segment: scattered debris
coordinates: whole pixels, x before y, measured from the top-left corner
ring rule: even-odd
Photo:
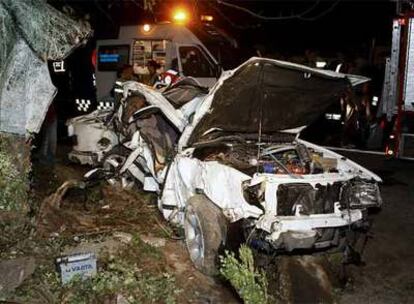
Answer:
[[[127,244],[131,242],[134,236],[128,233],[122,232],[115,232],[113,235],[114,238],[117,239],[123,243],[125,243]],[[142,238],[141,238],[141,239],[145,240]]]
[[[83,238],[79,245],[71,246],[67,246],[63,250],[62,255],[74,255],[87,252],[92,254],[98,258],[101,254],[103,252],[110,254],[116,254],[124,245],[125,244],[110,236],[111,235],[106,236],[102,236],[101,239],[97,238],[97,240],[94,239],[99,235],[95,235],[95,238],[93,236],[90,240]],[[132,242],[132,235],[131,240]]]
[[[70,282],[75,276],[79,276],[83,279],[87,279],[92,277],[96,275],[97,271],[96,260],[96,255],[89,253],[83,253],[67,256],[63,256],[56,259],[60,272],[62,284],[66,284]]]
[[[156,248],[165,247],[166,241],[165,239],[161,238],[154,237],[150,236],[141,236],[142,241],[147,244]]]
[[[155,206],[149,204],[145,201],[146,197],[140,193],[132,191],[125,191],[107,185],[85,188],[82,182],[72,180],[63,183],[56,192],[46,198],[41,204],[37,221],[37,236],[48,237],[55,233],[62,235],[82,236],[92,234],[121,232],[136,229],[143,234],[154,233],[153,225],[158,222],[159,215],[155,212]],[[160,235],[165,235],[164,231],[157,229],[154,231]],[[102,208],[102,206],[111,206],[108,208]]]

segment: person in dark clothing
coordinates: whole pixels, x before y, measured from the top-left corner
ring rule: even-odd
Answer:
[[[159,64],[154,60],[149,60],[147,64],[147,68],[149,72],[149,74],[148,78],[146,82],[147,85],[152,86],[157,82],[159,76],[157,72],[157,70],[161,68],[161,65]]]
[[[57,116],[55,107],[53,102],[52,102],[45,117],[44,122],[42,128],[42,139],[39,153],[40,161],[50,163],[54,163],[56,155],[57,137]]]

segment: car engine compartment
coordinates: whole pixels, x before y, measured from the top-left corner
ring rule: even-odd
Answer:
[[[272,143],[258,143],[254,141],[249,141],[237,136],[227,136],[227,137],[196,145],[192,156],[203,161],[216,161],[232,167],[246,174],[251,175],[255,173],[260,173],[297,175],[318,174],[328,172],[338,172],[337,165],[337,159],[326,157],[321,153],[307,147],[303,144],[294,142]]]
[[[379,207],[382,203],[379,188],[376,181],[356,174],[349,174],[349,178],[334,178],[328,182],[323,182],[327,174],[331,173],[338,177],[343,169],[339,167],[340,158],[328,157],[321,152],[295,141],[275,143],[274,142],[258,144],[254,141],[246,140],[238,136],[227,136],[203,143],[195,146],[192,156],[202,161],[216,161],[224,165],[229,166],[250,176],[261,174],[268,174],[275,177],[280,176],[283,180],[278,181],[274,200],[275,208],[273,216],[303,216],[317,214],[333,214],[335,210],[335,205],[339,205],[340,210],[365,209],[372,207]],[[242,184],[243,197],[248,203],[261,209],[264,214],[268,213],[265,195],[266,183],[259,183],[252,185],[249,179]],[[305,179],[304,176],[315,175],[314,179]]]

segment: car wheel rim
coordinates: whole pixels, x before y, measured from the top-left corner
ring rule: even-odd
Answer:
[[[111,155],[107,157],[107,158],[104,162],[104,166],[103,164],[104,169],[108,170],[115,171],[120,168],[120,167],[123,163],[125,161],[125,157],[124,156],[116,155]]]
[[[190,258],[196,266],[202,266],[204,259],[204,241],[200,224],[199,218],[192,209],[187,211],[185,222],[185,226],[186,242],[187,248],[189,252]]]
[[[114,174],[114,176],[106,180],[112,185],[119,185],[123,187],[124,188],[131,188],[132,186],[130,185],[131,181],[130,180],[128,184],[126,178],[124,181],[122,177],[118,176],[118,172],[121,168],[125,160],[125,157],[120,155],[114,154],[107,156],[103,164],[104,171],[105,170]]]

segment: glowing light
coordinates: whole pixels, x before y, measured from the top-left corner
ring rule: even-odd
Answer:
[[[377,96],[373,96],[371,104],[374,106],[377,106],[379,99]]]
[[[327,62],[323,61],[317,61],[316,63],[316,67],[319,68],[324,68],[327,64]]]
[[[151,26],[148,24],[144,24],[143,27],[143,31],[145,32],[149,32],[151,30]]]
[[[329,120],[341,120],[341,114],[330,113],[326,113],[325,116],[326,119]]]
[[[188,16],[187,11],[181,8],[178,8],[174,10],[172,16],[173,16],[173,20],[177,23],[186,23],[188,20]]]
[[[388,150],[387,153],[389,155],[393,155],[394,154],[393,150]]]
[[[210,22],[212,22],[214,20],[213,16],[209,15],[201,15],[201,21]]]

